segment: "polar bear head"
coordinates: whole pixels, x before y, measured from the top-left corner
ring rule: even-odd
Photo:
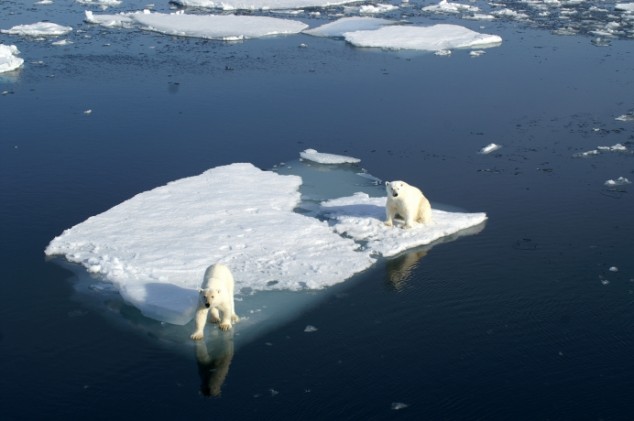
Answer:
[[[388,197],[392,197],[394,198],[398,197],[400,193],[404,191],[408,185],[408,184],[403,181],[397,180],[398,181],[386,182],[385,184]]]
[[[199,289],[200,294],[200,298],[203,305],[207,308],[214,307],[219,303],[224,301],[225,293],[224,289],[214,288],[208,288],[204,289]]]

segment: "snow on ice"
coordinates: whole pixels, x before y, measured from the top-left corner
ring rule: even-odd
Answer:
[[[370,197],[365,193],[324,201],[312,215],[295,212],[302,202],[302,177],[261,170],[246,162],[211,168],[200,175],[177,180],[138,195],[65,231],[51,241],[45,251],[46,256],[63,256],[67,261],[81,265],[91,274],[111,283],[126,302],[140,309],[145,316],[175,324],[186,324],[191,320],[196,305],[197,291],[206,268],[210,263],[221,262],[231,267],[236,283],[236,293],[246,301],[254,297],[251,303],[270,300],[257,292],[275,291],[283,297],[303,291],[322,290],[342,282],[372,266],[380,256],[392,256],[410,248],[429,244],[447,237],[473,233],[483,228],[486,214],[434,211],[434,224],[406,230],[383,225],[385,197]],[[327,165],[360,179],[358,170],[346,166]],[[294,166],[303,166],[315,176],[325,172],[299,160]],[[292,300],[298,306],[312,298],[295,296]],[[338,161],[345,162],[351,158],[341,156]],[[332,161],[336,155],[322,154]],[[320,188],[331,188],[328,181]]]
[[[332,22],[304,31],[304,33],[314,36],[325,37],[344,37],[344,33],[365,30],[375,30],[387,25],[392,25],[398,22],[380,18],[368,17],[344,17]]]
[[[18,48],[14,45],[8,45],[0,44],[0,73],[12,71],[17,69],[23,64],[24,60],[18,56],[19,52]]]

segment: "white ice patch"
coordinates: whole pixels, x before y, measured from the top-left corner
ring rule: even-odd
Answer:
[[[501,145],[495,144],[496,143],[493,143],[489,144],[480,149],[479,153],[482,154],[489,154],[501,148]]]
[[[213,8],[227,10],[265,10],[288,9],[318,8],[323,7],[336,6],[359,1],[360,0],[173,0],[172,2],[178,5],[188,7]]]
[[[366,17],[355,16],[353,17],[342,18],[332,22],[304,31],[305,34],[312,35],[318,37],[343,37],[346,32],[363,31],[372,31],[387,25],[394,25],[396,22],[386,19]]]
[[[345,39],[353,45],[361,47],[372,47],[388,49],[406,49],[428,51],[435,51],[459,48],[485,48],[497,46],[502,42],[502,37],[495,35],[482,34],[458,25],[446,24],[439,24],[427,27],[409,26],[388,26],[372,31],[363,31],[349,32],[345,34]]]
[[[359,7],[359,14],[378,14],[390,12],[398,9],[398,6],[393,5],[389,4],[378,4],[374,5],[363,5]]]
[[[1,33],[13,35],[29,36],[33,37],[56,36],[64,35],[72,31],[73,27],[64,26],[49,22],[40,22],[32,24],[17,25],[7,30],[0,30]]]
[[[314,149],[307,149],[300,153],[300,157],[307,160],[321,164],[338,164],[355,163],[359,163],[360,159],[348,156],[332,154],[328,153],[321,153]]]
[[[142,12],[129,13],[110,15],[96,15],[92,12],[86,11],[86,21],[108,27],[138,27],[145,30],[171,35],[209,39],[228,40],[239,40],[285,34],[295,34],[305,29],[309,26],[298,21],[261,16],[211,15],[191,15],[180,12],[167,14],[155,13],[146,10]]]
[[[343,37],[345,33],[364,30],[375,30],[387,25],[392,25],[398,22],[385,19],[370,17],[345,17],[329,23],[304,31],[304,33],[314,36],[325,37]]]
[[[604,184],[606,186],[610,187],[614,187],[626,185],[631,184],[631,181],[627,178],[622,176],[618,178],[614,180],[614,179],[607,180]]]
[[[337,235],[327,223],[314,218],[301,215],[293,211],[300,198],[298,190],[302,180],[296,176],[284,176],[268,171],[262,171],[249,164],[235,164],[212,169],[198,176],[178,180],[136,196],[67,230],[51,241],[45,252],[48,256],[61,255],[71,262],[81,264],[91,272],[98,273],[116,285],[123,298],[148,316],[180,324],[189,321],[205,269],[210,263],[222,262],[230,267],[235,277],[236,291],[246,289],[251,291],[320,289],[339,283],[372,265],[375,261],[353,241]]]
[[[352,196],[329,200],[322,203],[323,211],[329,218],[335,220],[334,229],[339,233],[360,242],[364,243],[366,248],[373,253],[387,257],[396,255],[408,249],[429,244],[444,237],[447,237],[469,228],[482,229],[481,225],[487,218],[486,213],[472,213],[450,212],[432,209],[432,223],[424,225],[420,224],[410,229],[404,229],[397,226],[389,227],[384,224],[386,197],[371,197],[365,193],[357,193]]]
[[[76,2],[83,5],[87,5],[98,6],[102,8],[103,9],[105,9],[109,7],[116,6],[120,5],[123,2],[120,0],[76,0]]]
[[[19,52],[18,48],[14,45],[8,45],[0,44],[0,73],[12,71],[17,69],[23,64],[24,60],[18,56]]]
[[[442,0],[440,3],[423,7],[422,10],[427,12],[442,13],[450,13],[473,12],[478,12],[480,9],[476,6],[458,3],[450,2],[446,0]]]
[[[630,12],[634,12],[634,2],[632,3],[619,3],[615,4],[615,10]]]

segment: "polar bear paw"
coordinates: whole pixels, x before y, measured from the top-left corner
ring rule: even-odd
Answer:
[[[203,337],[204,336],[203,332],[194,332],[190,337],[191,339],[196,340],[201,340]]]
[[[224,331],[226,331],[230,330],[232,326],[231,323],[227,322],[224,322],[219,324],[219,328]]]

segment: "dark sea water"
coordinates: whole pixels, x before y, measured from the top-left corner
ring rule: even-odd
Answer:
[[[47,19],[76,28],[67,47],[0,33],[0,43],[17,45],[26,64],[17,74],[0,74],[0,298],[0,418],[12,420],[57,419],[264,419],[586,420],[626,420],[634,418],[634,210],[633,185],[608,188],[605,181],[625,177],[634,181],[634,122],[614,119],[634,110],[634,50],[631,38],[617,37],[599,47],[589,34],[553,35],[551,27],[511,21],[480,22],[458,21],[464,26],[503,36],[503,44],[476,58],[461,50],[446,58],[430,54],[356,49],[340,40],[297,35],[232,43],[177,38],[131,30],[109,30],[82,23],[83,7],[74,2],[58,0],[46,9],[13,1],[0,2],[0,28]],[[296,158],[306,148],[355,156],[370,173],[382,179],[402,179],[422,187],[430,200],[489,215],[485,230],[477,234],[382,261],[364,273],[336,287],[318,304],[238,349],[206,350],[191,343],[167,343],[134,321],[143,317],[107,294],[96,305],[76,290],[73,272],[44,258],[44,247],[62,231],[145,190],[233,162],[250,162],[265,169]],[[629,150],[579,158],[574,154],[621,143]],[[452,21],[453,17],[417,16],[417,23]],[[485,156],[477,151],[491,142],[503,147]],[[137,10],[142,2],[122,6],[108,11]]]

